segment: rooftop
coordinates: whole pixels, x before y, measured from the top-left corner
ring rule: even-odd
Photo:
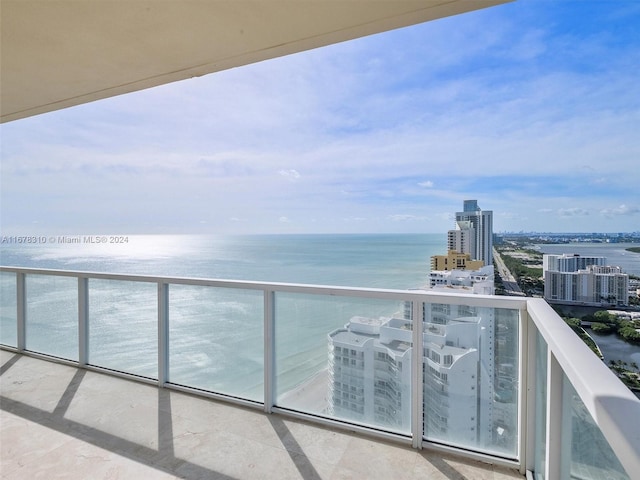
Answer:
[[[257,478],[300,479],[397,478],[400,470],[406,479],[487,479],[502,480],[522,478],[516,470],[379,440],[345,431],[311,424],[304,421],[145,384],[20,354],[0,350],[1,368],[0,446],[3,478],[67,478],[71,470],[79,478],[212,479],[244,479]]]

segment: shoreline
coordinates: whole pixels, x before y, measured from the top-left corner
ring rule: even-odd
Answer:
[[[328,399],[329,387],[328,382],[329,378],[328,373],[328,368],[324,368],[296,387],[283,394],[277,398],[277,404],[284,407],[297,409],[314,413],[326,413],[329,404]]]

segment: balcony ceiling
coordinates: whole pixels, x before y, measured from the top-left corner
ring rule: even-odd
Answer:
[[[508,0],[360,0],[356,1],[298,0],[161,1],[155,0],[120,1],[116,0],[1,0],[1,24],[0,89],[1,121],[5,122],[243,65],[376,33],[503,3]]]

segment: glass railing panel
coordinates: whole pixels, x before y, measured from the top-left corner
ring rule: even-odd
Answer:
[[[0,272],[0,343],[12,347],[17,347],[17,299],[16,274],[11,272]]]
[[[545,480],[546,452],[546,433],[547,411],[547,364],[548,348],[546,343],[541,334],[536,329],[536,349],[535,353],[536,365],[535,388],[535,439],[534,462],[534,480]]]
[[[98,279],[89,279],[89,333],[88,364],[151,378],[158,378],[158,335],[157,331],[158,319],[157,305],[158,299],[156,283]]]
[[[412,330],[411,321],[403,319],[404,305],[397,301],[351,298],[321,295],[277,293],[275,300],[275,346],[276,406],[405,434],[409,434],[411,425],[411,397],[410,393]]]
[[[561,477],[569,479],[590,480],[602,479],[613,480],[629,480],[630,476],[625,471],[612,448],[566,376],[563,373],[563,420],[561,454]]]
[[[169,382],[250,400],[262,402],[264,398],[264,303],[262,291],[183,285],[169,285]]]
[[[473,307],[458,305],[424,304],[423,378],[424,382],[424,438],[429,441],[455,446],[510,458],[517,458],[518,435],[519,335],[519,314],[518,310],[487,307]]]
[[[78,278],[44,275],[26,275],[26,303],[25,346],[28,350],[76,361],[78,360]]]

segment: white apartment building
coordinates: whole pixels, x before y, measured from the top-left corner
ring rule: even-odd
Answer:
[[[492,446],[509,445],[517,433],[517,428],[509,419],[515,419],[517,380],[517,333],[517,317],[492,309],[443,304],[423,304],[424,342],[422,346],[422,361],[424,382],[424,418],[427,436],[434,441],[444,441],[465,446]],[[330,412],[338,416],[366,423],[382,424],[406,431],[410,428],[411,403],[409,393],[412,348],[411,341],[412,322],[408,319],[354,317],[344,327],[329,334]],[[410,308],[404,314],[410,319]]]
[[[425,387],[424,397],[426,429],[428,436],[434,440],[470,445],[499,447],[505,445],[517,434],[517,427],[510,418],[515,418],[517,383],[517,316],[500,310],[440,304],[426,304],[424,314],[425,320],[424,365]]]
[[[463,203],[463,212],[456,212],[456,229],[449,231],[448,236],[451,235],[452,241],[463,243],[463,237],[467,236],[471,237],[467,249],[460,250],[449,246],[449,249],[458,251],[462,253],[470,253],[473,259],[482,260],[485,265],[493,265],[493,211],[482,211],[475,200],[465,200]]]
[[[544,298],[551,303],[563,303],[602,306],[618,306],[629,305],[629,277],[619,266],[606,266],[606,257],[582,257],[578,255],[543,255],[543,268],[545,283]]]
[[[447,234],[447,241],[448,251],[455,251],[461,253],[469,254],[472,259],[477,259],[476,250],[476,243],[475,230],[473,224],[469,221],[456,221],[455,230],[449,230]]]
[[[600,256],[582,256],[578,254],[543,254],[543,271],[547,270],[563,272],[575,272],[586,269],[589,265],[597,265],[604,266],[606,263],[606,257]]]
[[[494,269],[493,265],[488,265],[475,270],[461,270],[431,271],[429,274],[429,289],[440,289],[451,290],[455,289],[462,290],[468,293],[491,295],[495,295],[494,273]]]
[[[329,333],[329,412],[339,417],[365,423],[373,423],[396,429],[400,431],[410,429],[411,411],[410,385],[411,379],[411,321],[398,318],[372,318],[355,316],[342,328]]]

